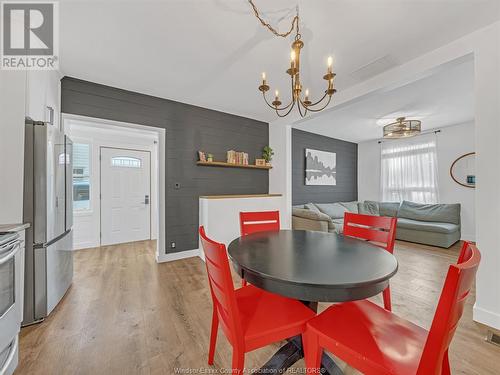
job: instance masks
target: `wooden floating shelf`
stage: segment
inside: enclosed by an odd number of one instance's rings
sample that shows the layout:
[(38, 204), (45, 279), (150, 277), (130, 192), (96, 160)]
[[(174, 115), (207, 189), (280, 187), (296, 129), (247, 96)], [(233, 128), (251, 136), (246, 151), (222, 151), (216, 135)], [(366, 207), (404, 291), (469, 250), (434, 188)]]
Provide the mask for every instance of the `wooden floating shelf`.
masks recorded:
[(199, 161), (198, 160), (197, 165), (204, 166), (220, 167), (237, 168), (258, 169), (264, 170), (268, 170), (272, 168), (272, 166), (263, 166), (251, 165), (235, 164), (224, 162), (205, 162)]

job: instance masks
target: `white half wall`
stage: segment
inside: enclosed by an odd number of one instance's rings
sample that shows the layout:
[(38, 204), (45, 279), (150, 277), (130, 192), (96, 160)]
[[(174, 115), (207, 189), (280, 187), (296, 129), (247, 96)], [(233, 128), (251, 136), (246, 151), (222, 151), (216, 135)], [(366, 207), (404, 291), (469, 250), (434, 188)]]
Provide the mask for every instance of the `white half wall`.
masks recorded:
[[(282, 223), (284, 216), (284, 197), (280, 196), (258, 196), (250, 197), (216, 198), (217, 199), (200, 197), (199, 202), (199, 220), (200, 226), (204, 226), (205, 231), (208, 237), (217, 239), (218, 242), (224, 243), (227, 247), (232, 241), (240, 236), (240, 224), (239, 213), (251, 211), (273, 211), (278, 210), (280, 213), (280, 222), (282, 230), (287, 228)], [(201, 242), (199, 246), (200, 252), (200, 258), (205, 259)]]
[[(443, 128), (437, 135), (438, 177), (440, 203), (461, 203), (462, 239), (475, 241), (475, 189), (467, 188), (459, 185), (453, 181), (449, 173), (450, 166), (456, 158), (464, 154), (475, 150), (475, 131), (473, 122)], [(380, 145), (377, 140), (358, 143), (358, 200), (380, 200)]]

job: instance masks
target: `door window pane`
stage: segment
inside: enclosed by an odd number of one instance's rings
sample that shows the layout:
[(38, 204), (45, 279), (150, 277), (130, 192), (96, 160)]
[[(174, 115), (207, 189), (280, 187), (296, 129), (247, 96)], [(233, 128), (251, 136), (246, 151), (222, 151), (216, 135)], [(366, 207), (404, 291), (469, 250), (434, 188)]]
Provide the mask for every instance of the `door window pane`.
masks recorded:
[(73, 206), (74, 210), (90, 210), (90, 144), (74, 143), (73, 148)]
[(129, 157), (113, 157), (111, 160), (111, 165), (114, 167), (121, 167), (136, 168), (140, 168), (141, 166), (141, 160), (137, 158)]

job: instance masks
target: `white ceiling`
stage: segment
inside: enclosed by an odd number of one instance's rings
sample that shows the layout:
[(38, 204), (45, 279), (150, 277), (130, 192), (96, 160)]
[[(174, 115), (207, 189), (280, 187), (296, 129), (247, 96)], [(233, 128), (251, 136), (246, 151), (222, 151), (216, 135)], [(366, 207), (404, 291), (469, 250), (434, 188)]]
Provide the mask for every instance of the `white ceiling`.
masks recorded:
[[(260, 83), (260, 72), (266, 71), (272, 88), (279, 88), (281, 92), (288, 91), (289, 83), (284, 72), (289, 63), (289, 40), (275, 37), (260, 25), (246, 0), (160, 0), (156, 1), (134, 0), (60, 0), (61, 42), (60, 61), (63, 74), (104, 84), (272, 122), (277, 117), (264, 104), (257, 87)], [(356, 78), (350, 74), (375, 61), (400, 64), (500, 19), (500, 2), (496, 0), (322, 0), (310, 1), (300, 0), (302, 36), (305, 43), (302, 63), (304, 84), (310, 88), (312, 96), (324, 91), (322, 76), (326, 68), (326, 57), (333, 55), (338, 89), (342, 90), (358, 82), (361, 76), (366, 77), (367, 71), (359, 71)], [(281, 19), (280, 30), (287, 29), (295, 8), (295, 2), (284, 0), (269, 1), (255, 0), (266, 18), (275, 24)]]
[(474, 120), (474, 60), (470, 58), (457, 64), (449, 64), (433, 74), (404, 86), (389, 91), (375, 93), (363, 99), (359, 99), (350, 104), (335, 108), (321, 115), (302, 122), (295, 127), (306, 131), (353, 142), (359, 142), (381, 138), (383, 126), (393, 122), (396, 118), (405, 116), (410, 119), (422, 120), (422, 131), (454, 125)]

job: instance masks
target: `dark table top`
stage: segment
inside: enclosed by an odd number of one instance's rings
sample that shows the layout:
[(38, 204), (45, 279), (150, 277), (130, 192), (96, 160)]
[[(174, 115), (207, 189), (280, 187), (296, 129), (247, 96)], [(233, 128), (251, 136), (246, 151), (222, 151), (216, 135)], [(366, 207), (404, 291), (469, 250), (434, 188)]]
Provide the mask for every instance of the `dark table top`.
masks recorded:
[(389, 280), (397, 271), (398, 266), (396, 258), (387, 251), (367, 242), (331, 233), (294, 230), (282, 230), (277, 232), (262, 232), (235, 239), (228, 247), (228, 253), (238, 273), (253, 285), (275, 293), (306, 301), (340, 302), (368, 298), (381, 292), (388, 286)]

